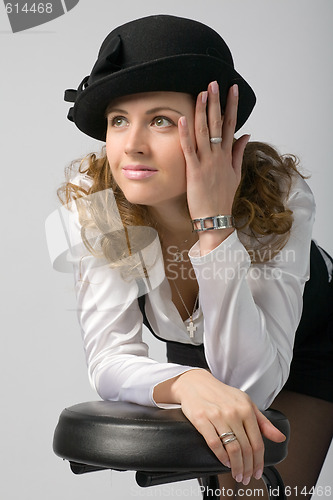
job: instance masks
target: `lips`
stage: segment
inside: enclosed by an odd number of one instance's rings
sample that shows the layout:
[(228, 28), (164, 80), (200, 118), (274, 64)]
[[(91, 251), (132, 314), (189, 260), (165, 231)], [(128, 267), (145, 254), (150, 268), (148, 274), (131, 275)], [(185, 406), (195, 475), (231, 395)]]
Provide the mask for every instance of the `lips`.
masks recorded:
[(122, 168), (122, 169), (124, 176), (129, 179), (138, 180), (145, 179), (152, 176), (157, 173), (157, 170), (151, 167), (144, 165), (127, 165)]

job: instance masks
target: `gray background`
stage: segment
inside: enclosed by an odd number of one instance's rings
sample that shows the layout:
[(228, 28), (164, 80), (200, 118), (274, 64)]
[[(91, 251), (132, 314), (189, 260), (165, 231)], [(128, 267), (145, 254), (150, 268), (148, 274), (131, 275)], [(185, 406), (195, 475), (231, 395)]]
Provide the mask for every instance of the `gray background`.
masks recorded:
[[(189, 17), (205, 22), (220, 32), (232, 49), (237, 68), (248, 80), (256, 91), (258, 103), (252, 116), (240, 133), (252, 133), (252, 139), (274, 143), (283, 153), (293, 152), (299, 156), (317, 200), (317, 218), (313, 235), (329, 252), (333, 253), (332, 219), (332, 122), (333, 110), (332, 89), (333, 5), (331, 0), (269, 0), (141, 1), (82, 0), (72, 11), (47, 24), (25, 32), (12, 34), (4, 8), (0, 9), (1, 91), (1, 181), (2, 227), (1, 356), (2, 389), (1, 406), (1, 467), (0, 497), (6, 500), (59, 499), (122, 499), (134, 497), (179, 497), (182, 491), (185, 497), (199, 498), (196, 481), (147, 490), (135, 486), (133, 473), (102, 472), (76, 477), (52, 451), (52, 437), (59, 413), (65, 406), (98, 398), (89, 385), (75, 310), (71, 276), (53, 271), (49, 261), (44, 232), (44, 220), (58, 205), (55, 190), (63, 180), (63, 169), (71, 160), (91, 151), (99, 151), (102, 144), (82, 135), (66, 118), (69, 105), (62, 100), (64, 88), (75, 88), (92, 67), (100, 43), (113, 27), (135, 18), (156, 13), (167, 13)], [(333, 467), (332, 448), (318, 484), (333, 486), (327, 472)], [(159, 360), (164, 358), (163, 347), (152, 341), (152, 356)]]

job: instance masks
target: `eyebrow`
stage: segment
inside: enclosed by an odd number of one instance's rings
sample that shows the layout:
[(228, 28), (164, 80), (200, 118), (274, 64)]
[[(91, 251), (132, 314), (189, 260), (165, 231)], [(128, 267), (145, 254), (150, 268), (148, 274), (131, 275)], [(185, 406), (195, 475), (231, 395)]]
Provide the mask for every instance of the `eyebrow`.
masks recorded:
[[(152, 114), (165, 110), (171, 111), (175, 112), (181, 116), (184, 114), (179, 111), (167, 106), (160, 106), (162, 107), (157, 107), (150, 109), (145, 112), (146, 115)], [(107, 114), (111, 113), (112, 112), (118, 112), (127, 115), (128, 113), (127, 111), (119, 108), (112, 108), (111, 106), (111, 108), (107, 110)]]

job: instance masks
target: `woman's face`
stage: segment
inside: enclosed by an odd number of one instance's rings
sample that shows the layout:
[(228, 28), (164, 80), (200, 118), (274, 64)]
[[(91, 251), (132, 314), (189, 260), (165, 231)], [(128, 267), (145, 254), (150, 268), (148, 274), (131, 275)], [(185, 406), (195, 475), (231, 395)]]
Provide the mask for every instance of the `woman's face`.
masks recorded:
[(119, 98), (113, 101), (108, 107), (107, 120), (106, 152), (112, 173), (115, 180), (128, 200), (132, 203), (158, 207), (167, 201), (184, 199), (186, 191), (186, 182), (185, 161), (178, 134), (178, 121), (181, 116), (186, 116), (191, 130), (193, 129), (194, 113), (194, 98), (188, 94), (173, 92), (149, 92)]

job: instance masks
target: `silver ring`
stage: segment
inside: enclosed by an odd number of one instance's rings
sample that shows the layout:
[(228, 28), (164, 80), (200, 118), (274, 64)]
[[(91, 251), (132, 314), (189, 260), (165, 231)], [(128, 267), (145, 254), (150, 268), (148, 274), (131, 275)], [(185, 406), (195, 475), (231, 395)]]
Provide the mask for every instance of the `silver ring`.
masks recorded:
[(211, 143), (214, 144), (220, 144), (222, 141), (222, 137), (211, 137), (210, 140)]
[(231, 436), (235, 436), (235, 434), (231, 431), (232, 432), (227, 432), (223, 433), (218, 437), (221, 439), (225, 438), (223, 437)]
[(225, 445), (234, 441), (238, 439), (237, 438), (234, 434), (234, 436), (228, 439), (222, 440), (222, 444)]
[[(223, 445), (225, 445), (234, 441), (238, 439), (234, 433), (235, 432), (230, 431), (228, 432), (222, 433), (219, 437), (221, 440)], [(227, 437), (230, 436), (228, 439), (223, 439)]]

